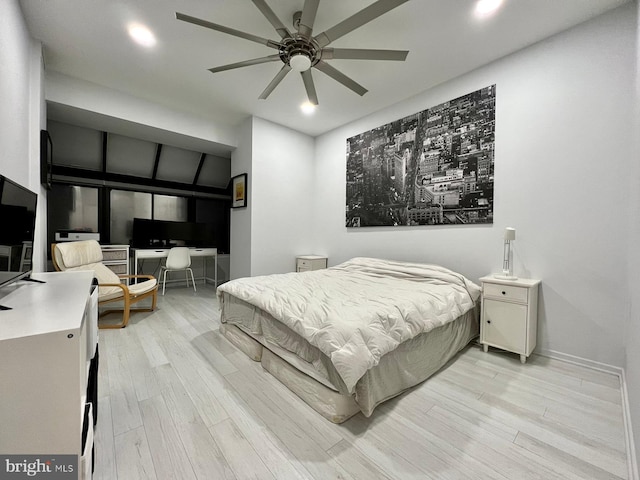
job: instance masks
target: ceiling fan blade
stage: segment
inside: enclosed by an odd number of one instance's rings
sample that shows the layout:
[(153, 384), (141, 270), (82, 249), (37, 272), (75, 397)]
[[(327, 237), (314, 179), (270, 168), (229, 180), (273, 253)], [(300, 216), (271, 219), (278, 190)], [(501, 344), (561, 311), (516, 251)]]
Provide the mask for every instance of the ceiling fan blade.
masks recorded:
[(288, 65), (286, 63), (274, 78), (265, 89), (259, 97), (259, 99), (266, 99), (277, 86), (284, 78), (291, 69), (292, 68)]
[(219, 72), (248, 66), (276, 61), (280, 60), (280, 55), (276, 54), (272, 55), (244, 61), (212, 68), (208, 69), (211, 73), (215, 73)]
[(256, 6), (262, 13), (272, 25), (278, 33), (282, 38), (286, 38), (291, 37), (291, 34), (287, 28), (280, 20), (273, 11), (264, 0), (252, 0)]
[(194, 17), (177, 12), (176, 13), (176, 19), (197, 25), (217, 31), (242, 38), (274, 48), (278, 49), (280, 45), (278, 43), (268, 39), (257, 36), (244, 32), (210, 22)]
[(301, 74), (307, 94), (309, 102), (314, 105), (318, 105), (318, 100), (311, 72), (311, 68), (307, 70), (301, 73)]
[(298, 27), (298, 33), (306, 38), (310, 38), (312, 33), (314, 23), (319, 4), (319, 0), (305, 0), (305, 1)]
[(321, 33), (314, 37), (321, 48), (352, 31), (386, 13), (396, 7), (408, 1), (409, 0), (379, 0), (365, 8), (331, 28)]
[(368, 90), (336, 69), (325, 62), (321, 60), (314, 65), (315, 69), (316, 68), (361, 96), (365, 94)]
[(339, 59), (370, 60), (380, 60), (403, 61), (405, 60), (409, 52), (400, 50), (389, 50), (367, 49), (334, 48), (333, 48), (324, 48), (322, 51), (322, 60)]

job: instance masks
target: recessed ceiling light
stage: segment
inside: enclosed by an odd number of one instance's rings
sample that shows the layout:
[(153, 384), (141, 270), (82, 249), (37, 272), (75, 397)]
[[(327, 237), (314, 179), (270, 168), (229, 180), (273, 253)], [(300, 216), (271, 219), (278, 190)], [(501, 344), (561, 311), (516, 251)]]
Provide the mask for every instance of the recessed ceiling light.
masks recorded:
[(315, 111), (317, 106), (308, 101), (303, 103), (300, 107), (303, 113), (307, 115), (312, 115)]
[(492, 14), (499, 9), (503, 2), (503, 0), (478, 0), (476, 4), (475, 12), (478, 17), (486, 17)]
[(146, 47), (153, 47), (156, 43), (156, 39), (154, 35), (146, 26), (139, 24), (131, 24), (128, 28), (128, 32), (131, 37), (139, 44)]

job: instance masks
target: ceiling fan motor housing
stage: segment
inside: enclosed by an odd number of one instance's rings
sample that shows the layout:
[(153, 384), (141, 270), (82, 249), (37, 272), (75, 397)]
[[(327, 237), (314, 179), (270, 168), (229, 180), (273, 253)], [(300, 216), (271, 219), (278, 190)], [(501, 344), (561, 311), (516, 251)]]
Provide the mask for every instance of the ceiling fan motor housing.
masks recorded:
[[(293, 70), (303, 71), (315, 65), (321, 59), (321, 49), (313, 39), (309, 39), (295, 34), (293, 37), (282, 40), (279, 50), (279, 54), (282, 62), (292, 67)], [(291, 64), (291, 58), (300, 55), (306, 57), (309, 61), (309, 66), (302, 70), (297, 69), (293, 66), (296, 64), (294, 59), (294, 65)]]

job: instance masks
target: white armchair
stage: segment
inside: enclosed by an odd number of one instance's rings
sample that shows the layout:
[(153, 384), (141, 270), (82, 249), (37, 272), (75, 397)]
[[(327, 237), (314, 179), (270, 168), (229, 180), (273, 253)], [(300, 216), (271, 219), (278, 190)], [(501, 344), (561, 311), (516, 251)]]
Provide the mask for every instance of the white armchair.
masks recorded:
[[(127, 326), (131, 312), (149, 312), (155, 309), (157, 301), (158, 282), (152, 275), (117, 275), (102, 263), (103, 258), (102, 251), (98, 242), (94, 240), (72, 242), (56, 243), (51, 245), (52, 260), (55, 268), (60, 271), (93, 270), (99, 285), (98, 306), (108, 303), (120, 301), (124, 303), (123, 309), (109, 309), (100, 313), (100, 318), (113, 313), (121, 313), (123, 317), (121, 323), (113, 325), (109, 324), (100, 325), (100, 328), (123, 328)], [(142, 308), (132, 309), (131, 305), (151, 296), (152, 308)], [(132, 279), (145, 278), (145, 281), (128, 285), (123, 284), (121, 280), (128, 278)]]

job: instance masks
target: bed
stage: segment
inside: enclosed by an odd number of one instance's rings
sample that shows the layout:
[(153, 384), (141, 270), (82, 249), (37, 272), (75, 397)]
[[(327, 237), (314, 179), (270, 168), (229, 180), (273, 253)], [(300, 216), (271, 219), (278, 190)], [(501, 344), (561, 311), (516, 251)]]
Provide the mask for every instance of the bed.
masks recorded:
[(256, 361), (323, 416), (335, 423), (341, 423), (360, 411), (369, 417), (376, 406), (427, 379), (477, 336), (480, 288), (462, 275), (441, 266), (359, 257), (326, 269), (306, 272), (269, 275), (232, 280), (218, 287), (217, 293), (221, 310), (221, 333), (248, 356)]

